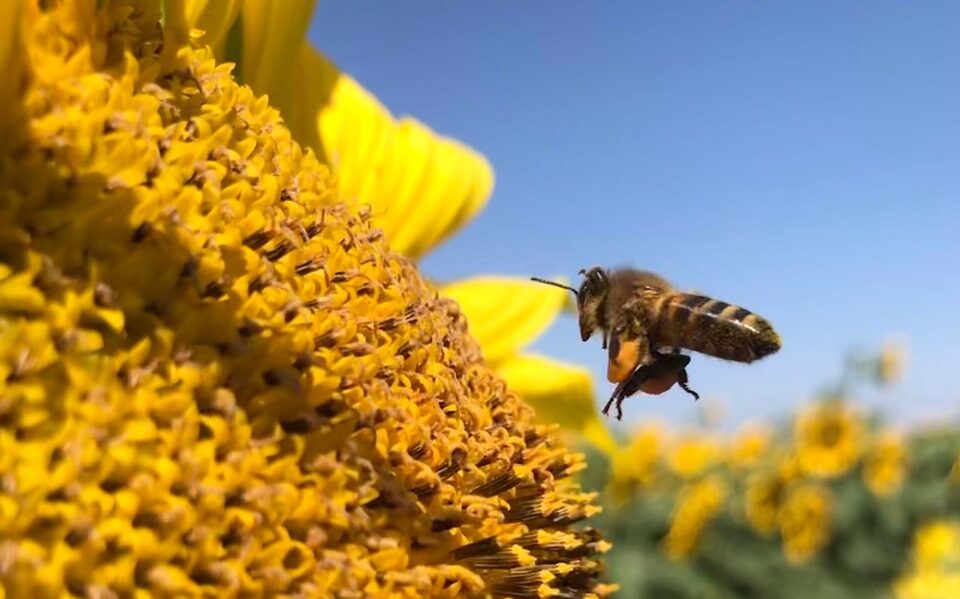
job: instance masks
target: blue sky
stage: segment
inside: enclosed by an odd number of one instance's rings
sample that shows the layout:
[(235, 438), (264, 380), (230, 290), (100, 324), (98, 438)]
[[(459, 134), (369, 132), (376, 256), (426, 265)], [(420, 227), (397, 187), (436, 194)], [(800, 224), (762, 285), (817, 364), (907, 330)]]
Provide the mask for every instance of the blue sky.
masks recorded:
[[(724, 404), (729, 424), (782, 415), (839, 374), (842, 358), (852, 346), (875, 347), (892, 335), (905, 341), (909, 351), (908, 376), (893, 390), (865, 393), (861, 403), (882, 409), (894, 420), (925, 421), (960, 412), (960, 57), (960, 2), (827, 2), (467, 3), (320, 2), (310, 32), (313, 43), (376, 95), (395, 114), (409, 114), (483, 152), (494, 165), (498, 182), (489, 206), (475, 221), (428, 257), (422, 267), (433, 277), (452, 279), (487, 273), (575, 277), (580, 267), (630, 265), (659, 272), (681, 288), (695, 289), (760, 312), (776, 325), (786, 344), (779, 354), (749, 367), (696, 356), (690, 368), (692, 388)], [(534, 345), (532, 350), (588, 366), (596, 372), (598, 395), (610, 394), (602, 375), (606, 360), (597, 340), (581, 344), (573, 317), (565, 317)], [(678, 390), (660, 396), (631, 398), (625, 406), (625, 421), (648, 417), (691, 422), (699, 408)]]

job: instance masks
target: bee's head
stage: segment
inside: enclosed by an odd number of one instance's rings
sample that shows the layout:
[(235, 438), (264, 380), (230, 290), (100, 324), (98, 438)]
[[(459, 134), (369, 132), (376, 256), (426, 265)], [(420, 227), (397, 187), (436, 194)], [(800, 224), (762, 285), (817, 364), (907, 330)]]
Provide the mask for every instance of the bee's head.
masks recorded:
[(609, 286), (608, 279), (603, 269), (596, 267), (588, 269), (583, 269), (579, 272), (584, 278), (577, 293), (577, 304), (581, 337), (583, 341), (588, 340), (594, 331), (605, 326), (604, 319), (604, 307)]
[(588, 270), (584, 269), (579, 272), (585, 278), (578, 289), (556, 282), (533, 277), (532, 280), (569, 290), (575, 294), (579, 318), (579, 323), (582, 341), (587, 341), (595, 329), (605, 327), (603, 311), (608, 289), (608, 280), (604, 270), (596, 266)]

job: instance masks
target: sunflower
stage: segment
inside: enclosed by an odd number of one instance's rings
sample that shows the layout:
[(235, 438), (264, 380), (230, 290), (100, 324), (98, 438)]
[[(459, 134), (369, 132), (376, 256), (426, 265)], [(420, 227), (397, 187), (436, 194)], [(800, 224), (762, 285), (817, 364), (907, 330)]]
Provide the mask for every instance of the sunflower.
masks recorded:
[(673, 444), (667, 456), (667, 462), (672, 471), (683, 479), (691, 479), (703, 473), (718, 462), (721, 456), (721, 446), (717, 441), (704, 432), (685, 434)]
[(460, 309), (423, 279), (409, 259), (389, 249), (364, 206), (342, 196), (336, 179), (312, 152), (294, 141), (275, 107), (232, 78), (231, 70), (189, 32), (183, 4), (139, 1), (23, 2), (9, 6), (0, 29), (0, 64), (5, 65), (0, 132), (0, 589), (9, 597), (100, 596), (599, 596), (607, 593), (596, 556), (608, 548), (596, 531), (569, 527), (600, 509), (569, 477), (584, 466), (582, 455), (569, 453), (485, 364)]
[(774, 532), (785, 502), (788, 489), (799, 477), (798, 469), (795, 457), (790, 456), (781, 459), (773, 469), (756, 472), (749, 476), (744, 497), (744, 510), (747, 520), (753, 529), (762, 535), (768, 535)]
[(739, 430), (729, 441), (726, 451), (726, 463), (734, 470), (745, 470), (755, 467), (771, 447), (773, 440), (773, 433), (768, 427), (755, 425), (748, 425)]
[(872, 441), (864, 456), (863, 465), (863, 480), (876, 495), (884, 497), (898, 490), (904, 478), (907, 465), (907, 457), (905, 445), (901, 437), (891, 432), (887, 432), (879, 436)]
[(864, 434), (863, 423), (858, 413), (851, 407), (839, 401), (832, 401), (814, 404), (806, 408), (798, 414), (794, 427), (794, 441), (800, 465), (805, 472), (816, 477), (829, 478), (842, 475), (855, 465), (861, 453)]
[(656, 480), (657, 469), (664, 443), (664, 433), (661, 426), (653, 424), (647, 424), (635, 431), (632, 435), (628, 444), (618, 449), (614, 454), (611, 461), (610, 493), (615, 500), (623, 502), (629, 499), (638, 488), (650, 488)]
[[(337, 175), (340, 195), (370, 206), (372, 223), (383, 231), (393, 250), (418, 260), (468, 222), (487, 204), (495, 182), (492, 168), (481, 154), (454, 140), (439, 135), (412, 117), (395, 118), (377, 99), (310, 44), (305, 35), (314, 4), (313, 0), (222, 2), (195, 0), (187, 2), (188, 23), (207, 32), (203, 40), (215, 48), (222, 59), (236, 63), (240, 81), (268, 96), (289, 125), (296, 140), (317, 152)], [(520, 279), (498, 276), (480, 276), (439, 286), (441, 295), (456, 300), (471, 326), (471, 334), (480, 344), (487, 363), (534, 408), (543, 422), (556, 423), (610, 454), (616, 443), (598, 415), (591, 373), (586, 369), (522, 351), (551, 325), (569, 301), (566, 291)]]
[(907, 355), (905, 350), (901, 344), (891, 341), (887, 341), (883, 346), (878, 356), (875, 374), (875, 379), (879, 384), (887, 386), (893, 385), (902, 379), (905, 368)]
[(800, 484), (787, 489), (780, 512), (777, 518), (777, 523), (783, 542), (783, 549), (789, 561), (796, 564), (804, 563), (813, 557), (829, 541), (832, 513), (832, 496), (828, 489), (820, 485), (808, 484)]
[(949, 521), (937, 521), (926, 524), (917, 530), (914, 536), (911, 565), (904, 575), (894, 583), (893, 588), (897, 599), (953, 599), (960, 596), (960, 523)]
[(672, 559), (678, 559), (690, 555), (696, 547), (706, 527), (721, 509), (728, 492), (726, 485), (719, 476), (713, 476), (688, 486), (681, 491), (673, 513), (669, 530), (662, 543), (664, 552)]

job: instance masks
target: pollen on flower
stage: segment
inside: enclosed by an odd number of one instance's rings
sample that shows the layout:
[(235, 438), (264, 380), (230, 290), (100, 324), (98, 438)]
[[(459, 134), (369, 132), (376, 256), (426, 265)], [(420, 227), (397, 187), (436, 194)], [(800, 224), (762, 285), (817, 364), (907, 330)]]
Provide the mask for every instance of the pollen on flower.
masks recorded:
[(290, 138), (275, 109), (232, 80), (229, 67), (217, 64), (203, 47), (171, 48), (150, 5), (116, 2), (84, 5), (45, 3), (23, 11), (23, 80), (4, 82), (26, 118), (1, 121), (4, 139), (20, 141), (0, 158), (0, 591), (9, 597), (98, 596), (515, 596), (603, 596), (614, 588), (600, 583), (596, 555), (610, 548), (595, 530), (573, 530), (569, 525), (597, 513), (593, 495), (581, 493), (568, 477), (583, 467), (482, 362), (455, 303), (438, 298), (407, 260), (389, 251), (364, 211), (337, 198), (331, 174)]

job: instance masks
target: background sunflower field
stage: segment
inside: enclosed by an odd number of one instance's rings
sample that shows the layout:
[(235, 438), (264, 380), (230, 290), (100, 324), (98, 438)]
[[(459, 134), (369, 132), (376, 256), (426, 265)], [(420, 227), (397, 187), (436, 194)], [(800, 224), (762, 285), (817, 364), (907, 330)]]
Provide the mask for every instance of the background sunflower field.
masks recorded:
[[(854, 407), (855, 391), (847, 388), (848, 396), (832, 394), (810, 402), (779, 424), (745, 426), (727, 435), (705, 426), (684, 429), (648, 423), (638, 425), (610, 460), (594, 453), (584, 477), (588, 487), (602, 489), (606, 511), (598, 520), (615, 546), (610, 557), (610, 575), (622, 585), (622, 597), (882, 598), (926, 599), (956, 597), (960, 577), (957, 526), (960, 514), (960, 428), (951, 425), (904, 431)], [(882, 369), (882, 354), (875, 365)]]

